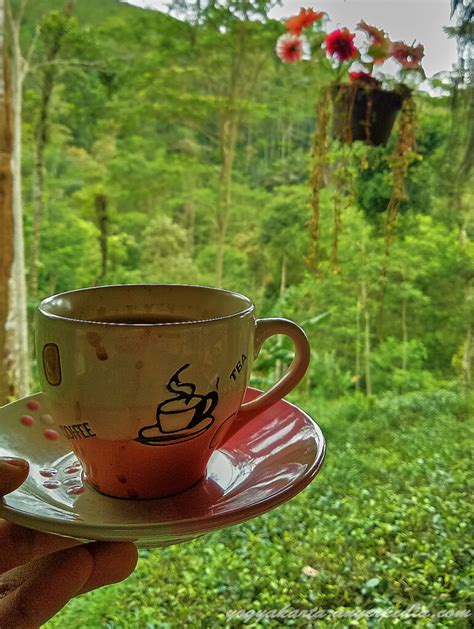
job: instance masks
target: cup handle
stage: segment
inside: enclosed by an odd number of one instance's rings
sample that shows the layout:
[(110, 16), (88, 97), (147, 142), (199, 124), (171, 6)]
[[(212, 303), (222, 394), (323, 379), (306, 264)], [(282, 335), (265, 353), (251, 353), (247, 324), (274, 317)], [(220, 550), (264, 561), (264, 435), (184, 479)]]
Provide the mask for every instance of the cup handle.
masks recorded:
[(256, 358), (265, 340), (274, 335), (281, 334), (288, 336), (293, 342), (295, 349), (295, 356), (288, 370), (281, 379), (266, 392), (255, 399), (242, 405), (237, 415), (235, 430), (247, 420), (269, 407), (274, 403), (281, 399), (296, 387), (306, 373), (310, 360), (310, 346), (305, 332), (296, 324), (289, 320), (281, 318), (268, 318), (266, 319), (257, 319), (256, 324), (254, 357)]

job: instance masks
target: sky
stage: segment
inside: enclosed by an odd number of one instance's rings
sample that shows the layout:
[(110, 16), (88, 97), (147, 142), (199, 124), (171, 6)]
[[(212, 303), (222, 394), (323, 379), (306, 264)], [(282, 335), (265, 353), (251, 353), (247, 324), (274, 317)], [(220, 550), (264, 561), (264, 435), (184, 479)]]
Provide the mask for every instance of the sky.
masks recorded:
[[(283, 0), (282, 5), (273, 10), (270, 15), (277, 19), (287, 17), (298, 13), (301, 6), (327, 11), (334, 27), (343, 26), (353, 29), (360, 19), (364, 19), (367, 23), (383, 28), (393, 41), (402, 40), (410, 44), (415, 40), (425, 45), (425, 55), (423, 66), (428, 77), (442, 71), (450, 71), (456, 60), (456, 45), (454, 40), (448, 38), (442, 27), (450, 24), (450, 0), (320, 0), (316, 2), (301, 0)], [(166, 3), (159, 0), (125, 0), (130, 4), (138, 6), (157, 9), (166, 12)]]

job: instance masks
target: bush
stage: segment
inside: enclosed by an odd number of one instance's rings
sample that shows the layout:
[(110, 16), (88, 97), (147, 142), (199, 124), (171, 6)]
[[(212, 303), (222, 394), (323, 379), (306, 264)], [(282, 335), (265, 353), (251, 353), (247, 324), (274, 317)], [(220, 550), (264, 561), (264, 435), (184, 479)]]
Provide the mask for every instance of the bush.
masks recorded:
[[(418, 391), (428, 389), (435, 385), (433, 374), (424, 368), (427, 357), (427, 351), (420, 339), (411, 339), (405, 344), (393, 338), (387, 338), (374, 351), (372, 355), (373, 368), (372, 373), (373, 386), (375, 391), (390, 390), (398, 392)], [(406, 369), (402, 368), (404, 354), (406, 358)]]
[(126, 582), (73, 600), (47, 627), (77, 629), (96, 627), (119, 629), (246, 626), (345, 627), (468, 627), (469, 618), (395, 618), (379, 621), (365, 617), (345, 621), (327, 620), (321, 625), (300, 620), (229, 620), (226, 615), (230, 610), (265, 610), (289, 607), (295, 610), (321, 609), (327, 614), (337, 611), (366, 613), (374, 608), (402, 612), (415, 605), (419, 614), (460, 611), (468, 608), (472, 590), (472, 553), (469, 532), (474, 526), (472, 509), (468, 507), (473, 472), (469, 463), (472, 446), (472, 422), (465, 412), (467, 400), (454, 390), (392, 395), (368, 402), (361, 396), (330, 404), (312, 398), (307, 406), (322, 426), (328, 441), (328, 457), (320, 476), (295, 499), (266, 515), (229, 529), (225, 529), (180, 546), (141, 551), (138, 569)]

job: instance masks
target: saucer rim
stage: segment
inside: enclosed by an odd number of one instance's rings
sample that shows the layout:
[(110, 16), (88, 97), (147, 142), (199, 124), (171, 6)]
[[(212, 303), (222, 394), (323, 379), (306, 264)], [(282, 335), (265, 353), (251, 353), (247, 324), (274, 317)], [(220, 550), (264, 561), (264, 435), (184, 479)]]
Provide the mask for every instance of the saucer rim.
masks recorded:
[[(290, 500), (307, 487), (319, 472), (324, 462), (327, 448), (323, 433), (317, 422), (307, 412), (283, 398), (274, 404), (282, 402), (297, 411), (303, 417), (306, 424), (311, 427), (316, 448), (316, 455), (308, 470), (295, 482), (262, 499), (258, 500), (233, 511), (185, 518), (164, 522), (150, 522), (127, 524), (91, 524), (56, 518), (52, 516), (29, 514), (5, 503), (5, 497), (0, 497), (0, 516), (20, 525), (40, 531), (84, 540), (112, 539), (116, 540), (139, 538), (147, 532), (157, 539), (177, 539), (192, 533), (199, 535), (217, 529), (238, 524), (263, 514), (281, 505)], [(1, 408), (27, 400), (44, 398), (48, 397), (43, 391), (15, 401)], [(233, 450), (226, 449), (226, 441), (216, 450), (231, 454)], [(148, 504), (170, 498), (157, 498), (142, 501)], [(262, 393), (259, 389), (247, 386), (247, 391)], [(93, 492), (106, 500), (115, 500), (111, 497), (103, 496), (98, 492)], [(233, 440), (241, 429), (232, 434)]]

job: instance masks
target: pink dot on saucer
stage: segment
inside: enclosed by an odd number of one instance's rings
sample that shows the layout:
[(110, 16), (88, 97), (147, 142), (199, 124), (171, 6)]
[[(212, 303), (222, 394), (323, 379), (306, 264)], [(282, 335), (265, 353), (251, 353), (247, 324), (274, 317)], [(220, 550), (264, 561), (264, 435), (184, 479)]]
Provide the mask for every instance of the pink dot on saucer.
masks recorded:
[(20, 422), (25, 426), (29, 426), (33, 425), (34, 421), (34, 420), (31, 416), (25, 415), (20, 418)]
[(47, 478), (51, 478), (57, 475), (57, 470), (54, 468), (43, 468), (39, 470), (39, 474), (44, 477)]
[(55, 489), (59, 487), (60, 485), (59, 481), (53, 480), (49, 480), (51, 481), (47, 481), (43, 482), (43, 486), (48, 489)]
[(68, 494), (71, 495), (78, 495), (84, 492), (84, 487), (82, 485), (78, 486), (70, 487), (67, 491)]
[(44, 431), (44, 437), (49, 440), (57, 440), (59, 436), (57, 432), (57, 431), (50, 429)]
[(40, 421), (45, 425), (50, 425), (54, 424), (54, 420), (51, 415), (48, 414), (44, 414), (40, 416)]
[(26, 405), (30, 410), (35, 410), (39, 409), (40, 405), (37, 401), (33, 400), (29, 401)]
[(70, 466), (64, 469), (65, 473), (70, 474), (76, 473), (80, 471), (82, 469), (78, 466)]

